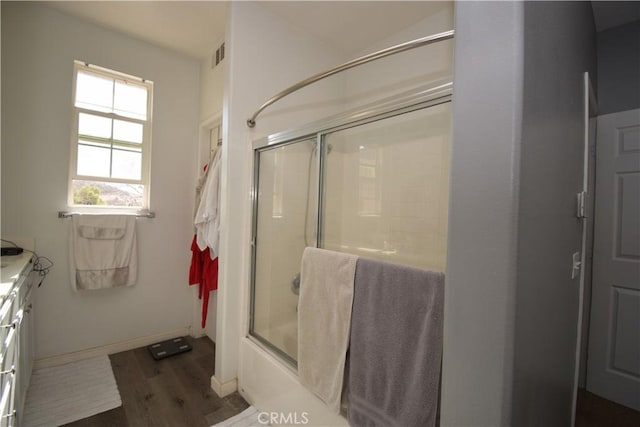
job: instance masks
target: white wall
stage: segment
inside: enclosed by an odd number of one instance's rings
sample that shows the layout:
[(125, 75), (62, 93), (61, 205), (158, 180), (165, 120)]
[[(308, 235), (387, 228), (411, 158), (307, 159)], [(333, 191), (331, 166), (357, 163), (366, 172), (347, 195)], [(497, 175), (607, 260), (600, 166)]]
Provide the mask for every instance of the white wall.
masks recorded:
[(597, 33), (597, 89), (598, 109), (600, 115), (640, 108), (640, 80), (637, 76), (640, 72), (640, 21), (637, 21), (613, 28)]
[(571, 279), (572, 253), (580, 252), (582, 224), (575, 216), (576, 193), (582, 191), (584, 136), (584, 110), (583, 73), (588, 70), (593, 76), (596, 66), (596, 36), (592, 9), (587, 2), (525, 2), (524, 83), (518, 237), (518, 270), (516, 298), (513, 406), (512, 423), (519, 426), (570, 425), (572, 420), (572, 406), (578, 326), (579, 278)]
[(571, 253), (580, 250), (580, 222), (575, 219), (575, 194), (581, 189), (583, 129), (583, 71), (592, 71), (595, 65), (593, 19), (588, 2), (459, 2), (456, 11), (455, 88), (454, 99), (447, 283), (445, 295), (445, 334), (442, 387), (442, 426), (559, 426), (571, 424), (580, 281), (571, 279)]
[[(192, 302), (187, 284), (192, 226), (194, 170), (198, 124), (199, 62), (65, 15), (36, 3), (24, 2), (2, 2), (2, 234), (35, 236), (37, 252), (52, 259), (56, 264), (38, 292), (38, 311), (36, 315), (36, 358), (42, 358), (154, 335), (185, 333), (191, 322)], [(153, 105), (151, 207), (157, 214), (156, 219), (138, 219), (139, 277), (133, 288), (80, 293), (72, 291), (69, 281), (67, 238), (69, 221), (57, 218), (57, 211), (66, 209), (71, 113), (72, 65), (75, 58), (152, 80), (155, 84)]]
[[(335, 112), (341, 108), (343, 88), (340, 79), (334, 78), (308, 88), (284, 100), (266, 111), (258, 118), (256, 128), (250, 131), (245, 122), (265, 100), (286, 87), (342, 60), (323, 45), (269, 13), (256, 3), (233, 2), (230, 7), (226, 40), (226, 80), (223, 131), (222, 204), (222, 223), (226, 225), (221, 234), (220, 288), (218, 292), (218, 315), (215, 383), (232, 385), (237, 376), (241, 392), (253, 403), (264, 410), (294, 410), (304, 406), (310, 395), (288, 371), (243, 337), (247, 335), (248, 299), (250, 259), (249, 243), (251, 211), (250, 206), (250, 184), (252, 158), (251, 147), (252, 141), (275, 131), (288, 129)], [(333, 423), (337, 419), (328, 417)]]
[[(217, 115), (221, 114), (224, 91), (224, 87), (225, 77), (223, 64), (219, 64), (212, 68), (211, 55), (202, 59), (200, 66), (200, 121), (203, 122)], [(216, 47), (220, 45), (220, 42), (215, 44)], [(215, 56), (215, 49), (213, 53)]]
[(513, 331), (515, 296), (517, 233), (517, 198), (519, 147), (521, 134), (523, 17), (523, 4), (515, 2), (458, 2), (456, 6), (456, 38), (449, 217), (448, 261), (445, 294), (441, 421), (442, 426), (510, 426), (513, 353)]
[[(193, 166), (197, 174), (201, 174), (210, 158), (210, 141), (208, 135), (208, 131), (212, 126), (219, 125), (221, 120), (225, 78), (224, 67), (222, 63), (212, 68), (212, 57), (209, 55), (200, 61), (200, 91), (199, 95), (200, 109), (199, 141), (197, 151), (196, 162)], [(197, 336), (205, 334), (215, 342), (216, 338), (216, 321), (217, 291), (211, 292), (209, 301), (207, 323), (205, 329), (201, 328), (201, 323), (202, 300), (198, 299), (198, 291), (194, 285), (193, 294), (194, 315), (193, 324), (193, 333)], [(212, 54), (215, 55), (215, 49), (212, 49)], [(214, 45), (219, 46), (221, 41)]]
[[(345, 100), (349, 107), (354, 107), (419, 88), (432, 83), (444, 80), (451, 81), (453, 72), (453, 40), (441, 42), (407, 51), (354, 68), (345, 72)], [(450, 30), (454, 28), (454, 9), (452, 3), (444, 4), (432, 15), (428, 16), (407, 28), (393, 35), (380, 40), (372, 40), (370, 46), (353, 56), (354, 58), (415, 39)]]

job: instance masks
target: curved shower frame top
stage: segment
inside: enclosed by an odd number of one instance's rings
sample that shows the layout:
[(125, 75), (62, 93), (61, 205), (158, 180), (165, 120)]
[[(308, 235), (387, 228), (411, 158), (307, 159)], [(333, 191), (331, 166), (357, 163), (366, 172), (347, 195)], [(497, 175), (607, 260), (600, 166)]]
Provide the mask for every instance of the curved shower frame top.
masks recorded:
[(452, 100), (453, 83), (449, 81), (436, 83), (431, 85), (392, 96), (365, 106), (358, 107), (305, 125), (297, 128), (272, 134), (268, 136), (254, 140), (252, 147), (255, 150), (263, 149), (267, 147), (271, 148), (284, 143), (290, 143), (303, 139), (314, 138), (319, 134), (326, 134), (340, 129), (378, 120), (391, 116), (424, 108)]
[(338, 73), (375, 60), (416, 48), (451, 39), (454, 37), (455, 31), (450, 30), (444, 32), (424, 37), (400, 44), (360, 57), (301, 81), (275, 95), (260, 106), (256, 112), (246, 122), (248, 127), (253, 128), (256, 124), (256, 119), (259, 114), (269, 106), (292, 93), (302, 88)]

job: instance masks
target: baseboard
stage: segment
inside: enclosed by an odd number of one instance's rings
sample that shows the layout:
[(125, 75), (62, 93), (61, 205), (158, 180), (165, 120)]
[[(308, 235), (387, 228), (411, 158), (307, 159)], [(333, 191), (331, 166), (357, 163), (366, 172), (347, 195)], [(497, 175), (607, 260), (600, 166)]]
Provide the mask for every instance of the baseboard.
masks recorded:
[(207, 335), (203, 329), (194, 330), (194, 328), (191, 328), (189, 334), (194, 338), (201, 338)]
[(224, 383), (219, 382), (214, 374), (211, 378), (211, 387), (216, 394), (221, 398), (231, 394), (237, 391), (237, 379), (235, 378), (231, 380)]
[(164, 333), (147, 336), (119, 342), (91, 348), (84, 350), (44, 358), (36, 360), (34, 364), (34, 369), (56, 366), (65, 364), (94, 357), (108, 355), (149, 345), (159, 341), (163, 341), (181, 336), (189, 335), (190, 327), (185, 327)]

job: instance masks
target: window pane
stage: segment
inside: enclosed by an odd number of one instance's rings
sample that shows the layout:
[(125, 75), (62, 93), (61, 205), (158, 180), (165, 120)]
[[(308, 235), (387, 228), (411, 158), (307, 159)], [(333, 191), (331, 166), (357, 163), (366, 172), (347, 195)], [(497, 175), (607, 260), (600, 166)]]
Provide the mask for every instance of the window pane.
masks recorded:
[(147, 116), (147, 92), (146, 88), (119, 81), (116, 81), (115, 86), (115, 93), (114, 112), (124, 116), (146, 120)]
[(88, 146), (80, 144), (78, 146), (78, 151), (77, 174), (81, 175), (101, 177), (109, 177), (110, 155), (110, 149), (93, 146)]
[(299, 277), (302, 252), (306, 246), (314, 246), (316, 237), (316, 223), (314, 216), (317, 209), (317, 169), (316, 144), (313, 139), (306, 141), (260, 152), (258, 185), (257, 236), (257, 245), (255, 249), (255, 278), (253, 294), (253, 311), (251, 333), (262, 338), (293, 360), (297, 359), (297, 314), (298, 290), (295, 278)]
[(76, 95), (76, 106), (84, 108), (92, 109), (104, 112), (110, 112), (113, 108), (113, 79), (111, 79), (79, 71), (77, 76)]
[(95, 205), (122, 206), (137, 207), (143, 207), (143, 200), (144, 186), (139, 184), (129, 184), (93, 181), (77, 180), (73, 180), (74, 204)]
[(111, 126), (112, 120), (108, 118), (81, 113), (79, 114), (78, 133), (82, 135), (111, 139)]
[(133, 179), (137, 180), (141, 179), (141, 153), (138, 151), (132, 151), (113, 149), (113, 155), (112, 178)]
[(142, 124), (123, 121), (119, 120), (115, 120), (113, 128), (113, 137), (115, 140), (124, 141), (135, 143), (142, 143), (143, 135), (143, 126)]

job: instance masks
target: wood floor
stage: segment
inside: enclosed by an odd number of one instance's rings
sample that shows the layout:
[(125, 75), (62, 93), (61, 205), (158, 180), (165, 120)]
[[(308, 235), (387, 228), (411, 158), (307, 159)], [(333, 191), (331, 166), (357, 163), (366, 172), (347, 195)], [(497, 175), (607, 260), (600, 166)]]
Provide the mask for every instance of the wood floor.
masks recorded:
[(192, 351), (157, 361), (153, 359), (145, 347), (111, 355), (110, 359), (123, 404), (121, 407), (81, 420), (68, 424), (73, 427), (154, 427), (158, 426), (177, 427), (208, 427), (241, 412), (248, 407), (248, 403), (237, 393), (220, 399), (210, 387), (210, 379), (214, 372), (215, 356), (215, 344), (207, 337), (196, 339), (186, 337), (193, 348)]
[(636, 427), (640, 426), (640, 412), (634, 410), (610, 401), (593, 394), (583, 389), (579, 389), (576, 414), (576, 427)]
[[(210, 379), (214, 372), (215, 358), (215, 344), (206, 337), (195, 339), (187, 337), (193, 348), (190, 352), (178, 355), (159, 361), (153, 359), (146, 348), (141, 348), (111, 355), (110, 359), (123, 403), (121, 407), (66, 425), (73, 427), (201, 427), (208, 427), (239, 413), (248, 407), (248, 403), (237, 393), (221, 399), (210, 389)], [(640, 427), (640, 413), (579, 389), (576, 418), (576, 427)]]

